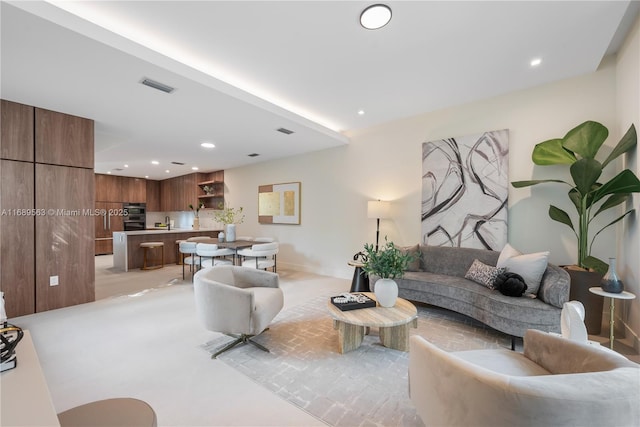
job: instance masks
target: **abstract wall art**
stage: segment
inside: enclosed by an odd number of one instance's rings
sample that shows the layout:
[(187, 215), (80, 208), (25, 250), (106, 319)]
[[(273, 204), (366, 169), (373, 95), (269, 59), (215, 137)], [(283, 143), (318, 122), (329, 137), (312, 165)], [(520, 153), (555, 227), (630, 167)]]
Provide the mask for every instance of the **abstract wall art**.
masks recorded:
[(479, 135), (450, 138), (422, 143), (422, 163), (423, 164), (421, 222), (422, 243), (434, 246), (446, 246), (490, 249), (500, 251), (507, 242), (508, 159), (508, 129), (486, 132)]
[(300, 182), (264, 185), (259, 186), (258, 191), (258, 219), (260, 224), (300, 224)]

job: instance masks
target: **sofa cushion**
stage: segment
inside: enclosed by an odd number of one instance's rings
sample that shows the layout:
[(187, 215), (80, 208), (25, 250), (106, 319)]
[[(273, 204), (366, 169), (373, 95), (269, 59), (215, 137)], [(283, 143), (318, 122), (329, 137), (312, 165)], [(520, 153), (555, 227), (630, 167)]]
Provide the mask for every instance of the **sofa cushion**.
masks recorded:
[(516, 273), (522, 276), (528, 287), (525, 292), (525, 296), (535, 297), (538, 292), (542, 278), (547, 268), (548, 260), (550, 253), (549, 251), (527, 254), (523, 254), (519, 251), (507, 243), (500, 254), (498, 259), (497, 266), (506, 268), (508, 272)]
[(498, 252), (472, 248), (444, 247), (421, 245), (420, 248), (422, 263), (422, 270), (424, 271), (463, 278), (473, 262), (474, 258), (488, 265), (495, 266), (499, 254)]
[(495, 289), (494, 283), (499, 274), (504, 273), (506, 269), (487, 265), (476, 259), (474, 259), (473, 263), (465, 275), (465, 277), (490, 289)]
[(540, 300), (555, 307), (562, 308), (564, 303), (569, 302), (570, 288), (570, 279), (566, 271), (562, 268), (555, 265), (549, 264), (542, 280), (540, 288), (537, 295)]
[(421, 269), (420, 248), (419, 244), (411, 246), (401, 247), (399, 248), (402, 254), (409, 254), (413, 257), (411, 261), (408, 265), (405, 271), (420, 271)]

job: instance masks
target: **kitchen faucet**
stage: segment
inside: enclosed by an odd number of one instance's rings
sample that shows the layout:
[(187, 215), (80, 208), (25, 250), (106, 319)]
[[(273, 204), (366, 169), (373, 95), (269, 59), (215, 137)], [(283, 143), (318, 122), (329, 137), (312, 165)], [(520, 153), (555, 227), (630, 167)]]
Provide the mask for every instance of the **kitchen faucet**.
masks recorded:
[(167, 229), (170, 230), (171, 228), (170, 222), (170, 218), (171, 217), (167, 216), (165, 218), (165, 224), (167, 225)]

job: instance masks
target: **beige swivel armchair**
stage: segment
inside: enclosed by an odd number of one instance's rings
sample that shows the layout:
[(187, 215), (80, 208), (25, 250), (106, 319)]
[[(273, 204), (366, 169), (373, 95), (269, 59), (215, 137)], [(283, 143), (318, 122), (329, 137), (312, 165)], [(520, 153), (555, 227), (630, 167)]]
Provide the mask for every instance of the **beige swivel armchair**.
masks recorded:
[(410, 343), (409, 385), (411, 399), (426, 426), (598, 426), (640, 426), (640, 367), (617, 353), (602, 351), (593, 346), (535, 330), (527, 330), (524, 339), (524, 353), (506, 350), (476, 350), (447, 353), (419, 336), (411, 336)]
[(242, 343), (250, 343), (264, 351), (270, 351), (266, 348), (250, 339), (250, 338), (263, 332), (274, 318), (282, 309), (284, 302), (283, 293), (279, 286), (279, 277), (275, 273), (244, 267), (229, 265), (221, 265), (201, 270), (194, 275), (194, 290), (197, 316), (208, 330), (224, 333), (236, 339), (213, 354), (212, 358), (216, 358), (220, 354)]

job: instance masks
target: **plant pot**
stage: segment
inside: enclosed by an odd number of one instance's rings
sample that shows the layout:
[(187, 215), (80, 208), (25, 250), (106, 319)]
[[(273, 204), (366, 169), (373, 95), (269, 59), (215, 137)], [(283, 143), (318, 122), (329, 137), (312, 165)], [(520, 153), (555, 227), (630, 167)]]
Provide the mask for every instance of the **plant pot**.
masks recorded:
[(392, 307), (395, 305), (398, 295), (398, 288), (397, 284), (394, 280), (385, 278), (381, 278), (376, 281), (374, 285), (374, 292), (377, 301), (380, 306), (385, 307)]
[(584, 305), (585, 311), (585, 317), (584, 321), (589, 335), (599, 335), (601, 331), (603, 308), (603, 298), (588, 291), (590, 287), (600, 287), (601, 282), (603, 275), (599, 273), (569, 268), (571, 266), (561, 266), (569, 273), (571, 281), (570, 288), (570, 300), (578, 300)]

